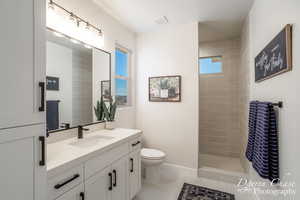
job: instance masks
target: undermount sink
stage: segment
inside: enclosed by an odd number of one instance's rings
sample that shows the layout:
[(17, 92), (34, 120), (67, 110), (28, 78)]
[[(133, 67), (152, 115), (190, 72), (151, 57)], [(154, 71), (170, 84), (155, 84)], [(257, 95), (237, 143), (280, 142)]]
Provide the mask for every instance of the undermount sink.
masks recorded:
[(106, 142), (115, 138), (111, 136), (96, 135), (95, 136), (91, 136), (81, 139), (76, 140), (78, 141), (72, 142), (68, 145), (77, 146), (75, 147), (85, 148), (90, 147), (96, 145), (97, 145), (102, 142)]

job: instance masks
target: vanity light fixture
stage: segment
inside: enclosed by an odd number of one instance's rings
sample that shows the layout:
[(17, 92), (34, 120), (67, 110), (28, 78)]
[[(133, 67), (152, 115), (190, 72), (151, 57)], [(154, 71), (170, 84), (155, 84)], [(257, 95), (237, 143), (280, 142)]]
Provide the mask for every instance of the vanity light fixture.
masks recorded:
[(91, 24), (87, 21), (78, 16), (72, 12), (63, 7), (52, 0), (49, 0), (48, 5), (48, 9), (52, 11), (56, 10), (58, 12), (58, 10), (63, 12), (59, 12), (60, 13), (65, 13), (65, 15), (71, 22), (76, 24), (79, 29), (81, 24), (86, 25), (84, 29), (94, 33), (96, 32), (98, 36), (103, 37), (103, 33), (102, 30), (94, 25)]
[(48, 9), (53, 10), (55, 9), (54, 6), (53, 2), (54, 1), (50, 0), (48, 4)]

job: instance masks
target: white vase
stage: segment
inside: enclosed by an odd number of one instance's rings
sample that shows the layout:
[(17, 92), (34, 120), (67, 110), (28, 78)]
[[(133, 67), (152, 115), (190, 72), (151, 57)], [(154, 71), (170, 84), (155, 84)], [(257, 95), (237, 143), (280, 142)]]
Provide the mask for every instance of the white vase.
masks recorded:
[(106, 121), (105, 124), (105, 129), (109, 130), (113, 130), (115, 127), (115, 122), (113, 121)]

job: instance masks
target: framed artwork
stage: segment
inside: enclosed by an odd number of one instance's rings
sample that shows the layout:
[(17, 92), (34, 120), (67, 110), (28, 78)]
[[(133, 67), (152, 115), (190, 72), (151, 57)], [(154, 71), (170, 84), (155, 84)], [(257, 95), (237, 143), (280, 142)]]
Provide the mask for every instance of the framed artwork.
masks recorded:
[(111, 87), (110, 80), (103, 80), (105, 81), (101, 81), (101, 96), (103, 97), (104, 101), (109, 101), (111, 96)]
[(292, 70), (292, 25), (287, 25), (256, 57), (255, 60), (255, 81), (260, 82), (278, 75), (288, 71)]
[(149, 80), (149, 101), (156, 102), (180, 102), (181, 100), (181, 76), (177, 75), (175, 76), (168, 76), (150, 77)]
[(57, 77), (47, 76), (46, 79), (46, 89), (49, 90), (55, 91), (59, 91), (59, 78)]

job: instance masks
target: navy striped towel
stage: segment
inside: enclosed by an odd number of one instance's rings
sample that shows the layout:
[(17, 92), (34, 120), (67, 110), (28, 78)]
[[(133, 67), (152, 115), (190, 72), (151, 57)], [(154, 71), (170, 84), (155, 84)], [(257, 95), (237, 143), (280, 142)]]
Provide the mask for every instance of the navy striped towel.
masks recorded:
[[(249, 151), (247, 146), (247, 151), (246, 155), (250, 154), (246, 157), (251, 161), (248, 157), (252, 158), (252, 163), (253, 167), (262, 178), (266, 178), (275, 183), (279, 181), (279, 150), (278, 146), (277, 123), (276, 114), (274, 109), (272, 103), (266, 102), (257, 102), (256, 119), (255, 126), (255, 130), (254, 135), (252, 131), (252, 140), (250, 143)], [(250, 125), (249, 127), (249, 141), (250, 139)]]
[(249, 122), (248, 127), (249, 131), (248, 136), (248, 143), (246, 152), (246, 156), (249, 161), (252, 161), (253, 157), (253, 152), (255, 136), (256, 126), (257, 111), (257, 107), (258, 101), (252, 101), (250, 102), (249, 111)]

